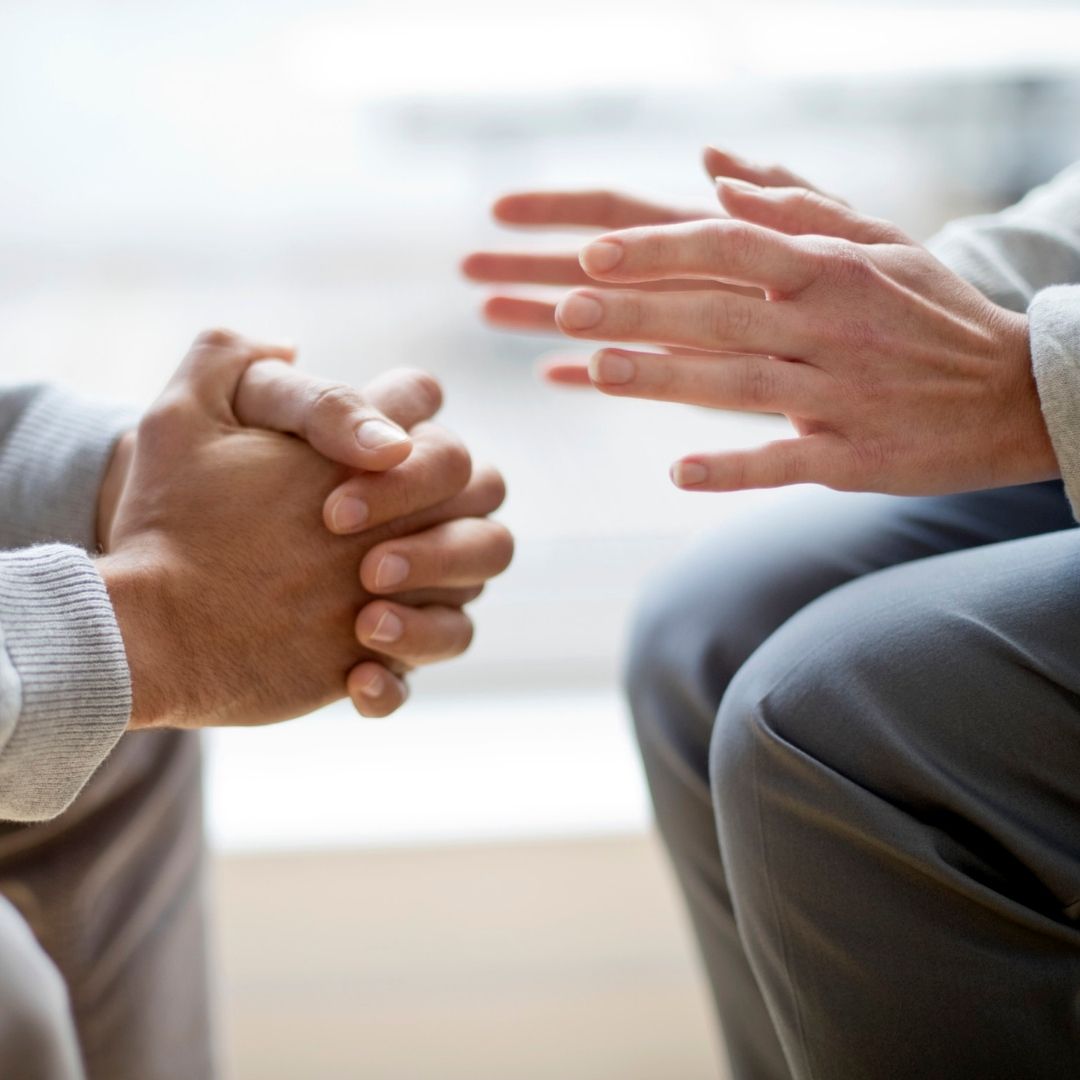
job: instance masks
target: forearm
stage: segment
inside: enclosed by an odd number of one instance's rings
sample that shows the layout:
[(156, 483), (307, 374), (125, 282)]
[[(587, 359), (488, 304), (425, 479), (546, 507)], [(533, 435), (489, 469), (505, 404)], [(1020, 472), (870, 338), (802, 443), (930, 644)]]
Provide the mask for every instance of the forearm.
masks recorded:
[(0, 389), (0, 549), (11, 549), (49, 541), (68, 543), (92, 552), (97, 546), (97, 517), (99, 492), (118, 438), (132, 420), (127, 410), (88, 402), (48, 385)]
[(131, 704), (131, 689), (124, 647), (110, 600), (98, 571), (84, 552), (70, 546), (51, 545), (0, 554), (0, 819), (26, 821), (49, 819), (66, 808), (115, 744), (127, 726)]

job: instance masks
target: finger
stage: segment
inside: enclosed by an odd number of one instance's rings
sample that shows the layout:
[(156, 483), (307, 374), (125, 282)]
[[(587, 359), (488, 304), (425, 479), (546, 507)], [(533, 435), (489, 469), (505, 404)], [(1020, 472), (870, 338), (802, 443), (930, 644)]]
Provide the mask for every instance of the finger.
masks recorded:
[(340, 535), (352, 534), (444, 502), (463, 490), (468, 483), (472, 470), (471, 457), (461, 441), (449, 431), (434, 424), (423, 423), (413, 429), (413, 451), (408, 460), (398, 467), (385, 472), (372, 472), (351, 476), (331, 492), (324, 504), (324, 522), (331, 532)]
[(233, 403), (238, 385), (247, 368), (256, 361), (274, 358), (283, 362), (283, 367), (295, 357), (296, 348), (292, 344), (257, 341), (225, 329), (212, 329), (201, 332), (196, 338), (169, 384), (171, 388), (181, 384), (188, 386), (209, 414), (224, 422), (235, 423)]
[(716, 216), (713, 211), (675, 208), (610, 191), (593, 190), (589, 191), (546, 191), (513, 193), (502, 197), (492, 206), (495, 219), (504, 224), (533, 227), (592, 227), (604, 229), (616, 229), (649, 224), (672, 223)]
[(589, 363), (589, 375), (595, 388), (611, 396), (634, 397), (714, 408), (807, 415), (816, 411), (827, 398), (830, 378), (819, 370), (798, 362), (760, 356), (727, 354), (708, 358), (693, 355), (641, 353), (624, 350), (604, 349), (595, 354)]
[(539, 361), (539, 372), (542, 379), (554, 385), (566, 387), (585, 388), (591, 386), (587, 357), (570, 357), (563, 354), (558, 354), (544, 358)]
[(688, 491), (725, 492), (812, 483), (843, 488), (849, 462), (849, 455), (842, 440), (830, 435), (818, 434), (772, 442), (756, 448), (708, 455), (704, 454), (688, 456), (675, 463), (671, 470), (671, 477), (676, 486)]
[(480, 584), (461, 588), (429, 588), (390, 593), (389, 597), (398, 603), (411, 607), (425, 607), (431, 605), (462, 608), (478, 599), (484, 593), (484, 585)]
[(816, 234), (836, 237), (866, 244), (893, 243), (911, 243), (905, 234), (889, 222), (861, 214), (845, 204), (805, 187), (763, 187), (720, 180), (718, 184), (718, 194), (723, 205), (733, 217), (792, 235)]
[(780, 165), (762, 165), (754, 163), (736, 154), (709, 145), (704, 151), (703, 162), (708, 176), (712, 179), (730, 178), (740, 180), (767, 187), (801, 187), (817, 190), (815, 186), (787, 168)]
[(408, 697), (408, 689), (406, 683), (383, 666), (372, 661), (366, 661), (355, 666), (347, 675), (346, 689), (357, 711), (365, 717), (376, 718), (384, 717), (394, 712), (404, 704)]
[(372, 533), (364, 537), (365, 551), (370, 547), (387, 540), (425, 530), (448, 521), (464, 517), (484, 517), (496, 511), (502, 504), (506, 496), (506, 485), (500, 473), (489, 465), (476, 470), (465, 490), (447, 501), (387, 522)]
[(380, 544), (370, 550), (360, 564), (360, 579), (365, 589), (372, 594), (391, 594), (406, 589), (467, 587), (481, 584), (505, 571), (512, 559), (514, 547), (512, 535), (502, 524), (486, 518), (455, 519), (424, 531)]
[(785, 235), (741, 221), (718, 220), (628, 230), (604, 236), (582, 248), (580, 262), (589, 275), (600, 280), (623, 283), (684, 278), (723, 280), (787, 295), (807, 287), (816, 277), (820, 268), (816, 255)]
[[(468, 256), (461, 265), (466, 276), (477, 282), (497, 284), (526, 284), (540, 286), (558, 286), (595, 284), (594, 279), (583, 270), (578, 254), (548, 255), (479, 252)], [(714, 286), (691, 281), (681, 283), (662, 281), (642, 284), (644, 288), (663, 290), (674, 288), (690, 289)]]
[(795, 303), (771, 302), (718, 291), (708, 292), (653, 294), (628, 290), (580, 290), (569, 294), (557, 305), (556, 320), (561, 330), (572, 337), (676, 346), (725, 351), (761, 353), (768, 355), (801, 356), (808, 345), (808, 333)]
[(364, 386), (362, 392), (365, 398), (370, 404), (407, 431), (422, 422), (433, 418), (440, 410), (444, 400), (442, 387), (435, 377), (422, 370), (407, 368), (394, 368), (381, 373)]
[(527, 283), (537, 285), (574, 285), (587, 283), (589, 279), (574, 254), (549, 254), (482, 252), (474, 252), (465, 257), (461, 265), (463, 275), (473, 281), (483, 283)]
[(322, 379), (282, 362), (267, 360), (250, 365), (240, 380), (233, 406), (237, 418), (243, 425), (296, 434), (327, 458), (356, 469), (385, 470), (400, 464), (411, 452), (412, 444), (407, 432), (372, 405), (362, 392), (346, 384)]
[(485, 301), (482, 310), (483, 318), (495, 328), (522, 333), (557, 333), (558, 329), (555, 322), (555, 304), (550, 302), (502, 296), (494, 296)]
[(360, 644), (388, 657), (417, 666), (458, 656), (468, 648), (473, 638), (474, 631), (472, 620), (460, 610), (434, 605), (419, 610), (385, 600), (376, 600), (361, 609), (356, 621), (356, 636)]

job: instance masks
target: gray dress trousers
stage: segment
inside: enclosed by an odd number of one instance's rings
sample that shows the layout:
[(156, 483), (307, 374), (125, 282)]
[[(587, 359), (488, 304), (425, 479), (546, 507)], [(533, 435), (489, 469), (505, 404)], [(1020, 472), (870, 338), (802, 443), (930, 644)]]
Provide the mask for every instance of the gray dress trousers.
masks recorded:
[(651, 585), (635, 628), (627, 669), (629, 696), (659, 824), (685, 897), (707, 969), (734, 1080), (1076, 1080), (1080, 1075), (1080, 536), (1059, 483), (922, 499), (788, 491), (771, 509), (710, 538)]

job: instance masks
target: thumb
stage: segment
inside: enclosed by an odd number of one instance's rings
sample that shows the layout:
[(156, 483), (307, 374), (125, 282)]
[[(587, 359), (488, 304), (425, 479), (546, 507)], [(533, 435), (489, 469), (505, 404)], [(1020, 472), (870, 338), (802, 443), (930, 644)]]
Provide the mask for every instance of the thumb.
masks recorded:
[(910, 243), (909, 237), (891, 223), (862, 214), (843, 203), (812, 189), (800, 186), (780, 187), (762, 187), (748, 181), (721, 178), (717, 180), (718, 199), (731, 216), (791, 235), (822, 235), (840, 238), (863, 244)]
[(295, 347), (286, 343), (259, 342), (225, 329), (205, 330), (197, 336), (170, 382), (167, 391), (181, 387), (196, 398), (210, 416), (220, 421), (236, 423), (232, 405), (239, 385), (247, 368), (256, 361), (272, 358), (291, 363), (295, 356)]

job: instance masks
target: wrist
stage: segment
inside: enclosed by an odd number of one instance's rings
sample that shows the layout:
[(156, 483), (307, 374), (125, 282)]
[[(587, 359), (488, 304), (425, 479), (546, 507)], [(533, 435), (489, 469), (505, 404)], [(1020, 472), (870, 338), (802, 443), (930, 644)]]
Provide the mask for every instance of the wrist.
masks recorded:
[(99, 492), (96, 521), (97, 541), (99, 549), (108, 553), (111, 546), (111, 533), (116, 510), (126, 483), (135, 446), (135, 432), (127, 431), (117, 440)]
[(175, 696), (169, 692), (172, 650), (169, 643), (165, 578), (148, 556), (127, 553), (103, 556), (96, 560), (96, 566), (106, 586), (124, 644), (131, 681), (132, 705), (128, 729), (168, 726), (175, 709)]

